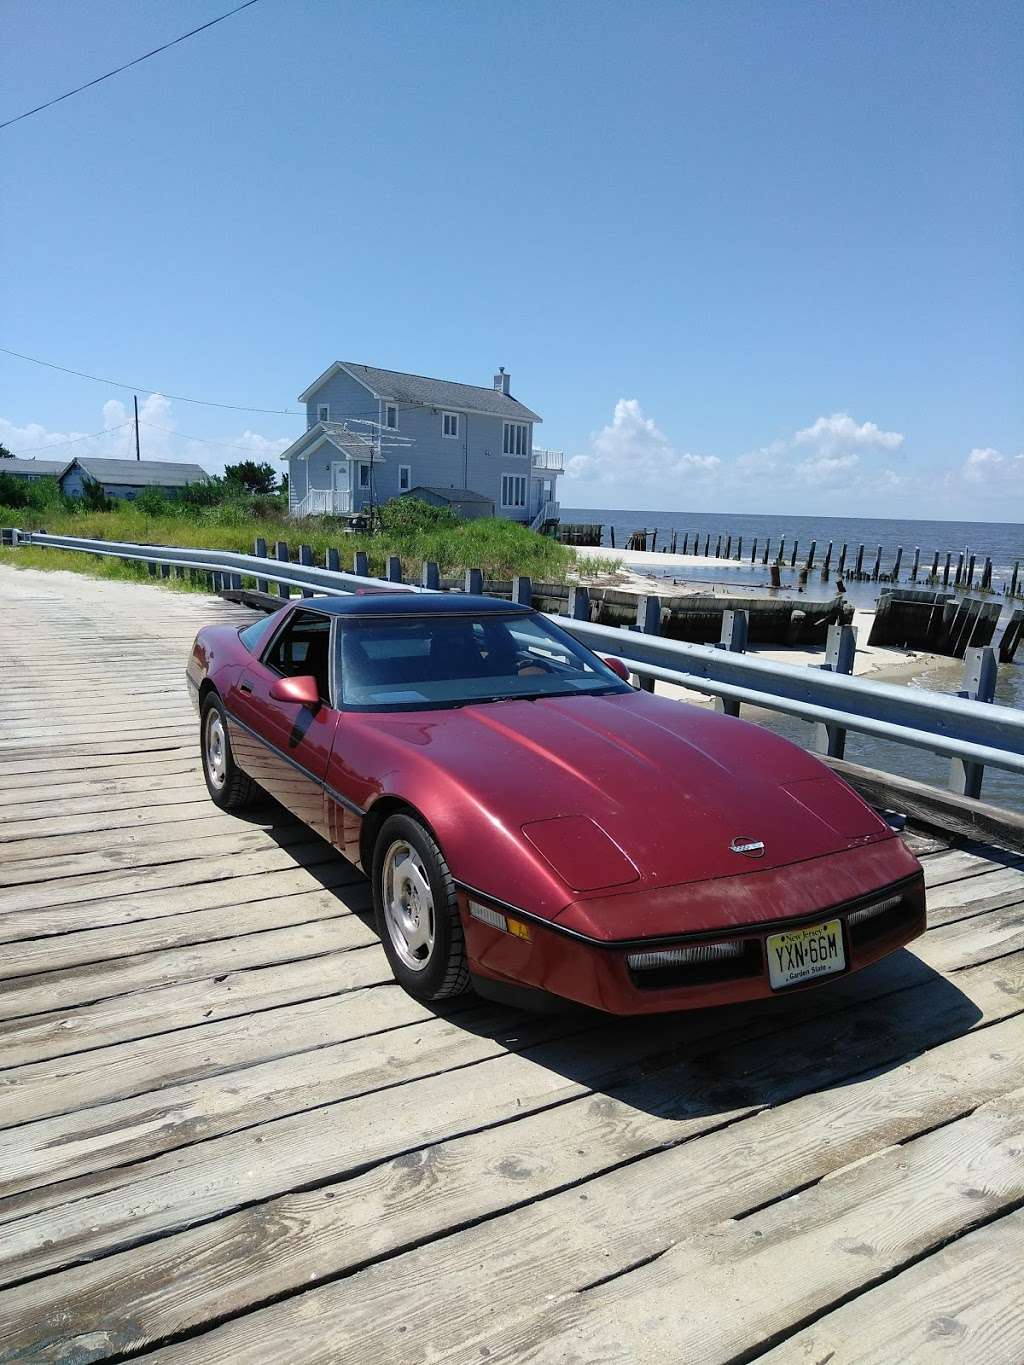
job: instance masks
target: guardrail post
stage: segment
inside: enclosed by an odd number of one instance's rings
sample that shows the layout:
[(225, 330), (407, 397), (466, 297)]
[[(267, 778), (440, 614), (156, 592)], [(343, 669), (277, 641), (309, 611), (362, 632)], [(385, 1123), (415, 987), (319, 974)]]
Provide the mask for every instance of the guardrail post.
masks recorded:
[[(314, 563), (312, 548), (308, 545), (300, 545), (299, 550), (299, 565), (312, 567)], [(303, 587), (300, 591), (303, 598), (308, 598), (314, 596), (313, 590), (309, 588)]]
[[(267, 544), (265, 538), (261, 537), (257, 537), (254, 541), (254, 555), (261, 558), (267, 558)], [(257, 590), (265, 593), (269, 593), (269, 583), (267, 579), (263, 578), (256, 578), (256, 585)]]
[[(275, 556), (278, 561), (288, 563), (290, 562), (290, 557), (289, 548), (287, 542), (280, 540), (275, 544)], [(291, 595), (291, 588), (289, 584), (278, 581), (278, 591), (280, 596), (288, 599)]]
[[(722, 619), (721, 637), (716, 647), (733, 653), (746, 653), (749, 621), (749, 613), (744, 610), (725, 610)], [(738, 717), (740, 713), (740, 702), (734, 699), (715, 697), (714, 702), (714, 709), (722, 714)]]
[[(848, 625), (834, 624), (829, 627), (826, 646), (826, 662), (820, 666), (823, 670), (852, 676), (854, 665), (857, 634), (855, 628)], [(818, 722), (814, 724), (811, 748), (816, 752), (840, 759), (844, 757), (847, 731), (843, 726), (829, 722)]]
[(152, 561), (147, 561), (147, 567), (148, 573), (150, 577), (157, 577), (157, 568), (156, 563)]
[(433, 561), (425, 561), (422, 567), (421, 586), (431, 589), (439, 589), (440, 585), (440, 578), (439, 567), (437, 563)]
[(482, 595), (483, 591), (483, 577), (482, 570), (475, 568), (470, 568), (465, 571), (464, 585), (464, 591), (469, 594), (476, 595)]
[(532, 581), (530, 575), (514, 575), (512, 582), (512, 602), (527, 606), (532, 606)]
[(572, 619), (590, 621), (590, 599), (588, 589), (584, 586), (572, 586), (569, 591), (568, 608), (568, 616)]
[(332, 572), (340, 572), (340, 555), (337, 548), (331, 547), (326, 550), (326, 568)]
[(161, 578), (166, 579), (170, 578), (171, 572), (171, 567), (169, 564), (161, 562), (160, 567), (160, 572)]
[[(651, 595), (644, 595), (637, 599), (636, 625), (630, 629), (640, 633), (656, 635), (660, 635), (661, 611), (661, 602), (659, 597)], [(639, 682), (641, 689), (653, 693), (655, 689), (655, 682), (654, 678), (640, 677)]]
[(368, 557), (365, 551), (359, 550), (354, 553), (353, 558), (353, 572), (356, 576), (367, 577), (369, 572), (368, 567)]
[(403, 579), (401, 559), (400, 556), (392, 555), (387, 557), (387, 569), (386, 576), (389, 582), (403, 583)]
[[(971, 700), (990, 703), (994, 700), (997, 677), (997, 659), (995, 649), (989, 646), (968, 649), (964, 656), (963, 686), (958, 695)], [(980, 799), (985, 765), (954, 758), (950, 762), (949, 789), (956, 793), (976, 799)]]

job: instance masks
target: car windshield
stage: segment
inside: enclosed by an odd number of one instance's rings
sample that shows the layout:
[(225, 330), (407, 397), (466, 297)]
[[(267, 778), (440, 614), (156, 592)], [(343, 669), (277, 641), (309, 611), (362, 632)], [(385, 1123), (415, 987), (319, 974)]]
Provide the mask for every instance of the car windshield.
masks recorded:
[(630, 691), (629, 687), (598, 658), (538, 614), (486, 614), (442, 616), (351, 618), (340, 622), (338, 670), (342, 707), (363, 710), (407, 710), (506, 700)]

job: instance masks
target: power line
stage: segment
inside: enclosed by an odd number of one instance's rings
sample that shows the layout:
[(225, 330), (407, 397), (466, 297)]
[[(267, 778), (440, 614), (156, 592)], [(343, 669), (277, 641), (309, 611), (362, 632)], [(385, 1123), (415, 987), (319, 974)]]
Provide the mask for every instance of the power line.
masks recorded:
[(89, 439), (94, 439), (120, 430), (130, 424), (127, 421), (112, 428), (105, 428), (99, 432), (82, 435), (78, 437), (34, 448), (30, 451), (20, 452), (14, 452), (18, 458), (28, 458), (42, 451), (65, 446)]
[(187, 433), (158, 426), (141, 418), (140, 425), (155, 430), (178, 437), (218, 447), (242, 451), (252, 456), (267, 455), (272, 452), (258, 451), (249, 446), (242, 446), (235, 443), (228, 443), (200, 437)]
[(169, 393), (161, 389), (154, 389), (143, 386), (115, 381), (82, 372), (51, 362), (23, 354), (8, 348), (0, 346), (0, 352), (38, 365), (102, 384), (152, 396), (160, 396), (170, 400), (223, 409), (271, 415), (282, 415), (305, 416), (305, 413), (298, 410), (287, 410), (265, 409), (198, 399)]
[(0, 130), (10, 126), (96, 85), (166, 50), (256, 4), (259, 0), (247, 0), (235, 8), (120, 66), (81, 85), (1, 123)]

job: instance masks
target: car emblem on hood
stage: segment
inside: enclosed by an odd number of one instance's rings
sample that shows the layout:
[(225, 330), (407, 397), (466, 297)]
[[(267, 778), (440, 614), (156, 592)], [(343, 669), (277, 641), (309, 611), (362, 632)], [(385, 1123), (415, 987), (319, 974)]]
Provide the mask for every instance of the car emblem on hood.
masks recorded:
[(732, 852), (755, 858), (761, 858), (765, 852), (765, 845), (763, 841), (744, 836), (735, 836), (729, 846)]

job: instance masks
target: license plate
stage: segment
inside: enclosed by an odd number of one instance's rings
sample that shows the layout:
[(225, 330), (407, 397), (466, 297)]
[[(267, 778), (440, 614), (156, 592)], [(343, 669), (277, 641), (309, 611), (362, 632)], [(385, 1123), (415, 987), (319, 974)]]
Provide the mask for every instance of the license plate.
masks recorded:
[(770, 982), (772, 989), (779, 989), (840, 971), (845, 967), (845, 955), (840, 921), (836, 919), (821, 924), (768, 936), (766, 941)]

